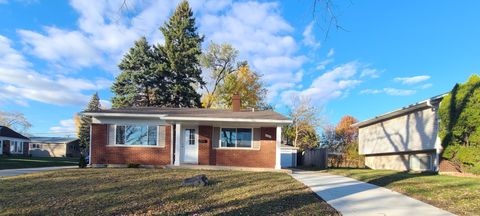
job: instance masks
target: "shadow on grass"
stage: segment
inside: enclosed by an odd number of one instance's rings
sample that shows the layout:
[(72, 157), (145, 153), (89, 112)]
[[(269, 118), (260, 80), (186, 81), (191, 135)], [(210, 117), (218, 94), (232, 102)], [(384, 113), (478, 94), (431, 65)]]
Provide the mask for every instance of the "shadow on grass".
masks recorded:
[[(208, 215), (229, 214), (261, 215), (270, 214), (283, 214), (287, 215), (304, 214), (311, 212), (315, 214), (332, 215), (339, 215), (328, 204), (318, 198), (301, 184), (295, 181), (288, 175), (277, 173), (262, 173), (219, 171), (202, 171), (184, 170), (180, 171), (166, 170), (136, 169), (107, 169), (65, 170), (38, 174), (33, 176), (8, 179), (0, 185), (0, 202), (6, 215), (45, 215), (58, 214), (69, 215), (74, 214), (97, 215), (154, 214), (165, 215), (204, 214)], [(203, 187), (180, 187), (180, 183), (185, 178), (199, 174), (206, 174), (210, 181), (210, 185)]]
[(389, 185), (398, 181), (401, 181), (413, 178), (425, 176), (429, 176), (436, 175), (435, 173), (430, 173), (428, 172), (418, 173), (402, 172), (398, 172), (393, 174), (379, 177), (368, 181), (366, 182), (380, 186), (385, 187)]

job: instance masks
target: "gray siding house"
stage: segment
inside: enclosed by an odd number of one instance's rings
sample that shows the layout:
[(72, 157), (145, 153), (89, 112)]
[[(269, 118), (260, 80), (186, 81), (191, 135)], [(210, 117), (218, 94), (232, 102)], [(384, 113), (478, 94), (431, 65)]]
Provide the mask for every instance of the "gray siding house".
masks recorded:
[(387, 169), (403, 171), (437, 171), (442, 150), (441, 143), (438, 134), (439, 119), (437, 109), (444, 95), (440, 95), (402, 108), (352, 125), (359, 128), (359, 153), (365, 156), (365, 165), (370, 168), (375, 169)]

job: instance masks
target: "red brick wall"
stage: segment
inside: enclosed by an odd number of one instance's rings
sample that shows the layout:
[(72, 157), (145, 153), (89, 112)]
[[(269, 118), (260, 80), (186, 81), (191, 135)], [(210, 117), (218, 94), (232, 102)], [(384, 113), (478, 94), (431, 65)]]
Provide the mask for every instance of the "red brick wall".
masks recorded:
[(9, 141), (5, 140), (3, 142), (3, 150), (2, 150), (4, 155), (8, 155), (10, 152), (10, 146)]
[[(269, 168), (275, 168), (276, 150), (276, 128), (261, 128), (261, 144), (260, 149), (245, 150), (233, 149), (212, 149), (211, 141), (212, 135), (212, 127), (208, 126), (199, 126), (199, 164), (204, 164), (228, 166), (254, 167)], [(205, 139), (208, 143), (200, 143), (200, 139)], [(265, 134), (271, 135), (271, 138), (267, 138)]]
[(201, 165), (205, 165), (214, 164), (214, 162), (211, 163), (210, 157), (214, 155), (212, 153), (211, 155), (212, 149), (211, 137), (212, 135), (212, 127), (210, 126), (199, 126), (199, 136), (198, 163)]
[(128, 163), (147, 165), (167, 165), (171, 163), (170, 159), (171, 147), (171, 126), (166, 126), (166, 144), (164, 148), (154, 147), (115, 147), (107, 146), (108, 140), (108, 125), (100, 124), (92, 124), (92, 157), (91, 155), (92, 164), (130, 164)]
[(29, 156), (29, 142), (24, 142), (23, 145), (23, 155), (25, 156)]

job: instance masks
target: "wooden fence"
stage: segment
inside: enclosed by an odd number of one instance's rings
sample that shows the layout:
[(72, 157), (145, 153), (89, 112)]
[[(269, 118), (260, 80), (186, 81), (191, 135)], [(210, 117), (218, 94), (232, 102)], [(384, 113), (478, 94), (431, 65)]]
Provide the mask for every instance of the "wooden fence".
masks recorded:
[(304, 166), (315, 167), (323, 169), (326, 169), (328, 160), (327, 153), (327, 149), (323, 148), (319, 148), (321, 149), (315, 149), (307, 150), (303, 151), (302, 156), (302, 165)]

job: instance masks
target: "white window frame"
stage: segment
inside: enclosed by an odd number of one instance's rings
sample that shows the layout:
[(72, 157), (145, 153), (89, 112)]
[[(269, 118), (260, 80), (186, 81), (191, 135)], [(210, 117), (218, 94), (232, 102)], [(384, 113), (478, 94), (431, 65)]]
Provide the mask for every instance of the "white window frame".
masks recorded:
[[(17, 154), (23, 154), (23, 149), (24, 143), (23, 141), (15, 140), (10, 140), (10, 153)], [(13, 152), (12, 149), (13, 143), (15, 143), (15, 147), (13, 147)], [(18, 147), (18, 142), (20, 146), (20, 148), (18, 148)], [(20, 151), (17, 150), (21, 149), (20, 150)], [(14, 150), (16, 149), (17, 151)]]
[[(159, 125), (154, 125), (136, 124), (125, 124), (119, 125), (115, 124), (114, 127), (114, 145), (112, 146), (119, 147), (154, 147), (165, 148), (161, 146), (159, 146), (158, 138), (159, 136)], [(117, 143), (117, 126), (146, 126), (147, 128), (147, 145), (134, 145), (120, 144)], [(156, 127), (156, 134), (155, 145), (148, 145), (148, 137), (149, 139), (148, 127)]]
[[(254, 128), (246, 127), (220, 127), (219, 134), (219, 141), (218, 148), (221, 149), (245, 149), (250, 150), (254, 149)], [(250, 129), (251, 131), (251, 146), (249, 147), (237, 147), (237, 138), (235, 141), (235, 147), (223, 147), (222, 144), (222, 138), (221, 140), (222, 135), (221, 134), (223, 129), (236, 129), (236, 134), (239, 128), (240, 129)]]

